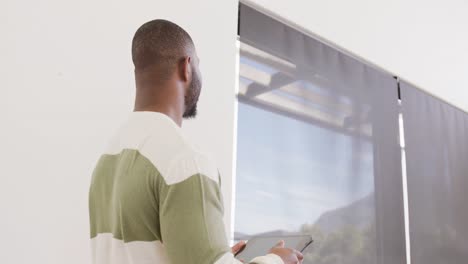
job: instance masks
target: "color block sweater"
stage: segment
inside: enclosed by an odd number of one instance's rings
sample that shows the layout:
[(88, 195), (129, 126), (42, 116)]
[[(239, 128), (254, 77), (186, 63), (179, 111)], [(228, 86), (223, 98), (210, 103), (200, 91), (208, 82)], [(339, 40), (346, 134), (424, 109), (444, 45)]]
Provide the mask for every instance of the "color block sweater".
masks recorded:
[[(89, 195), (90, 229), (92, 253), (92, 263), (101, 264), (241, 264), (233, 257), (227, 242), (223, 221), (223, 205), (218, 170), (212, 161), (189, 142), (180, 129), (169, 117), (157, 112), (133, 112), (113, 138), (104, 154), (100, 158), (93, 172)], [(270, 254), (253, 259), (250, 263), (267, 264), (283, 264), (278, 256)]]

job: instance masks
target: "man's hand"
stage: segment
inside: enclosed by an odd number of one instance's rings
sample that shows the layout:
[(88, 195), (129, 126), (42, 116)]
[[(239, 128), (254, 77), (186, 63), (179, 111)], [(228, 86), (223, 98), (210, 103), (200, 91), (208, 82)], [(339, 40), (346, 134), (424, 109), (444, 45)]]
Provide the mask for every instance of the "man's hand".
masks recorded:
[[(231, 248), (232, 250), (233, 255), (235, 255), (241, 251), (243, 250), (246, 245), (246, 242), (245, 241), (241, 241), (239, 242)], [(244, 263), (244, 260), (239, 260), (243, 263)]]
[(232, 248), (232, 253), (235, 255), (242, 250), (246, 246), (246, 242), (245, 241), (241, 241), (239, 242), (235, 245)]
[(281, 240), (268, 252), (271, 254), (275, 254), (281, 257), (284, 263), (285, 264), (301, 264), (303, 259), (303, 254), (297, 250), (288, 248), (284, 248), (285, 242)]

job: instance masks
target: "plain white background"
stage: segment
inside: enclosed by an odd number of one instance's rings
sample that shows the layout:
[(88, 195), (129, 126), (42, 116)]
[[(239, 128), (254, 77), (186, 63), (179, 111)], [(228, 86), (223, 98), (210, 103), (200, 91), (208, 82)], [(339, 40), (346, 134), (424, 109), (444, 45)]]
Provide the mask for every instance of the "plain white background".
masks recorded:
[[(110, 135), (131, 110), (134, 93), (133, 70), (130, 57), (130, 44), (134, 31), (145, 21), (156, 18), (170, 19), (184, 27), (193, 37), (199, 52), (204, 83), (199, 109), (199, 118), (184, 125), (184, 130), (204, 149), (214, 154), (223, 176), (223, 189), (226, 207), (226, 227), (231, 228), (231, 200), (234, 123), (234, 109), (237, 2), (233, 0), (167, 1), (69, 1), (49, 0), (39, 1), (3, 0), (0, 4), (0, 90), (0, 152), (1, 168), (0, 203), (1, 263), (89, 263), (89, 240), (87, 198), (91, 172)], [(434, 1), (412, 0), (373, 1), (369, 0), (344, 1), (254, 0), (259, 4), (317, 34), (457, 105), (468, 110), (468, 30), (468, 3), (461, 0)]]
[(184, 129), (194, 141), (207, 151), (213, 153), (223, 176), (223, 190), (226, 202), (226, 225), (230, 226), (230, 185), (232, 162), (235, 69), (237, 18), (237, 2), (233, 0), (171, 1), (68, 1), (56, 0), (34, 1), (8, 0), (0, 4), (1, 59), (0, 134), (1, 172), (0, 195), (0, 233), (1, 237), (0, 264), (18, 263), (81, 264), (90, 262), (88, 211), (87, 201), (91, 172), (108, 139), (132, 109), (134, 97), (133, 67), (130, 54), (131, 40), (135, 31), (142, 23), (155, 18), (170, 19), (185, 28), (192, 36), (198, 49), (204, 84), (199, 105), (199, 118), (184, 124)]

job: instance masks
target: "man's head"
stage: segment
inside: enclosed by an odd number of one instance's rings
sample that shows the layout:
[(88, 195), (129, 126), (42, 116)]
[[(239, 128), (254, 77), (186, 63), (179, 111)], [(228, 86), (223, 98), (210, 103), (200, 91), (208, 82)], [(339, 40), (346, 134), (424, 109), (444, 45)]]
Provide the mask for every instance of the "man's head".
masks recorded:
[[(183, 29), (170, 21), (158, 19), (147, 22), (142, 25), (136, 32), (132, 42), (132, 59), (135, 66), (135, 72), (138, 86), (138, 79), (147, 86), (151, 86), (150, 91), (145, 91), (145, 98), (149, 94), (160, 102), (171, 97), (166, 95), (168, 91), (163, 92), (162, 89), (169, 87), (175, 90), (174, 86), (183, 86), (184, 104), (183, 118), (195, 117), (196, 113), (196, 108), (202, 85), (201, 80), (201, 75), (199, 69), (199, 59), (196, 53), (194, 44), (189, 34)], [(167, 98), (157, 98), (165, 96)]]

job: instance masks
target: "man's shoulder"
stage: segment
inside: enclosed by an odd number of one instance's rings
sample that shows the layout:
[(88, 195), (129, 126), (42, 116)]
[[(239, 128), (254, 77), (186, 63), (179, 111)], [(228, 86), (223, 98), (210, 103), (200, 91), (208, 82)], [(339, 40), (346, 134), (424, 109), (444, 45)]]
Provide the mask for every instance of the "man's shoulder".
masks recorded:
[(207, 153), (203, 152), (183, 136), (176, 133), (161, 135), (161, 133), (155, 132), (148, 136), (138, 148), (138, 151), (154, 165), (164, 179), (167, 184), (175, 184), (185, 180), (192, 176), (199, 174), (206, 176), (218, 182), (218, 170), (211, 156)]
[(173, 158), (168, 167), (167, 174), (163, 176), (167, 184), (175, 184), (183, 181), (193, 176), (197, 176), (198, 175), (207, 177), (217, 183), (219, 182), (219, 173), (216, 165), (212, 157), (208, 153), (202, 152), (197, 149), (193, 147), (190, 147)]
[(209, 154), (203, 152), (192, 143), (179, 127), (174, 126), (167, 118), (143, 114), (138, 114), (136, 119), (132, 119), (120, 129), (109, 145), (106, 153), (111, 154), (116, 154), (125, 149), (131, 149), (136, 150), (143, 156), (150, 161), (168, 184), (174, 184), (185, 180), (192, 176), (199, 174), (203, 175), (218, 182), (218, 170), (213, 160)]
[(159, 172), (167, 184), (175, 184), (183, 181), (192, 176), (199, 175), (205, 176), (217, 182), (219, 181), (218, 176), (218, 170), (212, 156), (206, 152), (201, 151), (198, 147), (191, 143), (183, 134), (177, 133), (161, 133), (155, 130), (145, 141), (141, 146), (139, 150), (142, 155), (149, 159)]

